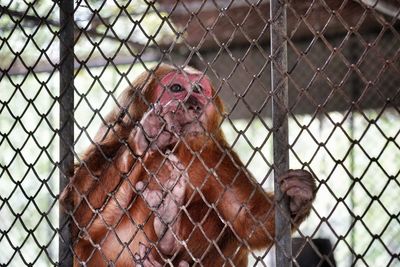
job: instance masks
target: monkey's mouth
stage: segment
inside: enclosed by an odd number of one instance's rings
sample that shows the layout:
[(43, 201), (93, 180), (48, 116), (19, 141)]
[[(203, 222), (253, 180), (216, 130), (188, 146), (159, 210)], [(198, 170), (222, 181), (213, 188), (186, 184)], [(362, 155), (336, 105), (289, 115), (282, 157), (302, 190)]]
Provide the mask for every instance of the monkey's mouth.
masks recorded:
[(204, 123), (203, 108), (197, 101), (194, 106), (193, 101), (190, 102), (188, 101), (184, 103), (180, 102), (169, 103), (164, 106), (163, 115), (164, 119), (166, 123), (166, 130), (171, 133), (177, 138), (184, 137), (190, 135), (198, 135), (205, 132)]
[(175, 143), (181, 139), (187, 137), (191, 137), (201, 135), (206, 132), (205, 124), (206, 126), (206, 119), (204, 113), (204, 107), (200, 101), (196, 97), (190, 96), (184, 101), (179, 101), (173, 100), (164, 105), (163, 108), (162, 115), (166, 124), (164, 130), (170, 133), (172, 137), (172, 142)]
[(171, 123), (167, 124), (167, 130), (171, 133), (175, 135), (177, 137), (183, 137), (189, 135), (197, 135), (205, 132), (201, 118), (201, 112), (197, 113), (197, 111), (194, 115), (189, 114), (185, 114), (185, 118), (178, 117), (171, 125)]

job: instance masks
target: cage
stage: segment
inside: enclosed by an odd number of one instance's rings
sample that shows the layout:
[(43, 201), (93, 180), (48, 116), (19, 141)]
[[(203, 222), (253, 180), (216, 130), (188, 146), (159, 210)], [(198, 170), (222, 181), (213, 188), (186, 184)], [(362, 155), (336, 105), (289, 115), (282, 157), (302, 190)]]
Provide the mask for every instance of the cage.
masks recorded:
[[(400, 39), (399, 30), (400, 2), (396, 0), (309, 0), (305, 1), (261, 0), (194, 0), (158, 1), (138, 0), (14, 1), (0, 0), (0, 266), (124, 266), (126, 258), (131, 266), (400, 266), (400, 227), (398, 197), (400, 193), (400, 109)], [(253, 187), (276, 193), (267, 207), (261, 202), (249, 209), (254, 191), (241, 202), (237, 200), (244, 191), (235, 187), (235, 178), (228, 184), (218, 175), (218, 159), (214, 168), (208, 168), (200, 152), (191, 151), (207, 169), (204, 184), (215, 174), (219, 195), (211, 202), (211, 189), (191, 182), (192, 163), (181, 160), (170, 168), (179, 169), (180, 176), (189, 181), (185, 188), (197, 192), (204, 204), (202, 218), (193, 220), (190, 209), (191, 197), (187, 195), (183, 203), (176, 200), (178, 193), (159, 182), (163, 192), (162, 203), (170, 200), (169, 213), (177, 206), (179, 215), (167, 222), (159, 208), (147, 207), (147, 219), (139, 224), (134, 215), (136, 202), (148, 202), (146, 195), (129, 182), (130, 172), (109, 177), (116, 183), (104, 189), (102, 194), (107, 197), (99, 207), (91, 206), (93, 196), (72, 186), (79, 196), (78, 208), (67, 201), (62, 208), (59, 198), (74, 176), (77, 181), (91, 180), (103, 185), (101, 173), (121, 161), (104, 150), (105, 144), (98, 138), (99, 127), (108, 127), (108, 133), (118, 135), (118, 120), (132, 119), (131, 131), (143, 128), (143, 120), (134, 120), (128, 108), (138, 110), (136, 101), (126, 106), (118, 96), (126, 89), (135, 87), (133, 81), (141, 74), (151, 79), (165, 62), (188, 77), (187, 66), (198, 70), (199, 79), (209, 79), (215, 89), (207, 104), (215, 105), (217, 95), (224, 103), (224, 111), (218, 110), (221, 120), (216, 129), (225, 133), (226, 145), (221, 148), (216, 134), (204, 133), (223, 157), (229, 158), (234, 150), (242, 164), (237, 168), (251, 178)], [(308, 170), (316, 179), (316, 194), (308, 218), (300, 225), (295, 224), (290, 207), (291, 200), (279, 185), (279, 177), (289, 169)], [(161, 248), (163, 237), (146, 236), (147, 227), (153, 228), (157, 217), (165, 226), (165, 233), (172, 234), (174, 253), (168, 254)], [(259, 233), (235, 219), (245, 210), (244, 222), (254, 221), (255, 225), (266, 223), (274, 224), (274, 232), (263, 231), (263, 245), (256, 250), (251, 240)], [(127, 135), (114, 139), (118, 147), (126, 147), (139, 166), (146, 170), (145, 156), (134, 154)], [(240, 206), (231, 219), (219, 207), (219, 199), (232, 190), (231, 207)], [(113, 223), (102, 215), (112, 201), (123, 214)], [(115, 193), (123, 184), (135, 195), (124, 207)], [(88, 147), (96, 148), (103, 158), (94, 168), (88, 163)], [(178, 220), (190, 220), (190, 230), (184, 239), (176, 228)], [(122, 224), (121, 216), (126, 216), (134, 233), (121, 233), (115, 230)], [(95, 239), (90, 230), (97, 222), (106, 232)], [(82, 225), (79, 205), (85, 206), (91, 217)], [(155, 108), (138, 89), (135, 96), (146, 104), (145, 110)], [(122, 117), (110, 122), (108, 115), (113, 109), (119, 111)], [(79, 175), (81, 168), (88, 171), (101, 169), (100, 174)], [(135, 240), (136, 233), (144, 233), (144, 248)], [(207, 234), (212, 228), (221, 230), (210, 239)], [(239, 226), (250, 229), (244, 236), (237, 232)], [(211, 212), (220, 228), (210, 226)], [(196, 245), (190, 237), (196, 235), (204, 236)], [(224, 249), (233, 241), (235, 245), (228, 254)], [(116, 236), (112, 246), (107, 246), (110, 236)], [(195, 245), (202, 247), (201, 252), (193, 253)], [(186, 145), (185, 138), (178, 137), (178, 143)], [(161, 165), (167, 164), (169, 157), (166, 153)], [(157, 176), (158, 172), (147, 171), (147, 176)], [(149, 142), (158, 144), (156, 138), (147, 137)], [(161, 84), (162, 76), (156, 76), (156, 83)], [(264, 211), (269, 217), (256, 217)], [(172, 155), (178, 150), (169, 145)], [(82, 246), (87, 248), (83, 257)]]

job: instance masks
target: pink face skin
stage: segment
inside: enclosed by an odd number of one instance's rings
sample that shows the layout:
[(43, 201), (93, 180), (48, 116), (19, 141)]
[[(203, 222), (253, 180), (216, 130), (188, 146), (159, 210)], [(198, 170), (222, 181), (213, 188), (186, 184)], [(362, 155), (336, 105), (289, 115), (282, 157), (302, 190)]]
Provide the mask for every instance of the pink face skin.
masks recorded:
[(158, 85), (156, 89), (156, 94), (158, 97), (158, 102), (162, 105), (160, 106), (165, 106), (169, 102), (175, 100), (179, 101), (184, 102), (190, 95), (194, 97), (200, 102), (202, 106), (205, 106), (212, 97), (211, 83), (206, 76), (199, 72), (186, 72), (183, 74), (177, 71), (174, 71), (164, 76), (161, 80), (161, 84)]
[[(208, 118), (210, 118), (215, 111), (215, 104), (211, 101), (213, 92), (209, 79), (200, 72), (190, 68), (186, 68), (183, 73), (178, 71), (173, 71), (165, 75), (155, 89), (155, 106), (166, 125), (166, 130), (180, 136), (185, 135), (198, 134), (209, 130)], [(155, 131), (159, 131), (158, 127), (155, 127)]]

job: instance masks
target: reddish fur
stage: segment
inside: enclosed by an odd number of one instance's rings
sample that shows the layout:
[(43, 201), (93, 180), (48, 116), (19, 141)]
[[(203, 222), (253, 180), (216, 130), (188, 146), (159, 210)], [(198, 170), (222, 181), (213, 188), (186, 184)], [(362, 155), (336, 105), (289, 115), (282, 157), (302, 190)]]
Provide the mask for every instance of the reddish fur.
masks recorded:
[[(63, 193), (62, 200), (73, 207), (74, 213), (73, 234), (74, 238), (75, 266), (79, 266), (79, 261), (84, 261), (89, 266), (108, 266), (105, 260), (112, 261), (118, 266), (130, 266), (134, 264), (133, 254), (138, 251), (139, 241), (146, 244), (157, 241), (153, 226), (153, 216), (142, 199), (134, 191), (135, 184), (141, 180), (151, 180), (149, 187), (158, 187), (157, 183), (147, 175), (145, 168), (155, 172), (163, 161), (163, 157), (157, 153), (143, 158), (144, 168), (134, 154), (135, 145), (132, 140), (135, 132), (134, 123), (140, 120), (147, 108), (146, 102), (153, 103), (157, 97), (154, 92), (158, 82), (168, 73), (174, 70), (171, 66), (160, 66), (151, 77), (143, 74), (133, 83), (132, 87), (124, 92), (120, 104), (127, 109), (129, 116), (122, 116), (118, 108), (107, 117), (106, 122), (113, 126), (113, 131), (106, 132), (107, 127), (103, 125), (96, 137), (96, 145), (91, 145), (86, 151), (81, 159), (81, 164), (77, 167), (69, 185)], [(208, 121), (207, 129), (211, 132), (217, 143), (205, 136), (197, 136), (187, 140), (188, 147), (181, 141), (177, 147), (176, 154), (179, 159), (188, 169), (191, 184), (186, 192), (187, 210), (190, 216), (182, 215), (182, 225), (179, 229), (179, 237), (186, 241), (189, 252), (182, 248), (173, 263), (179, 263), (182, 259), (193, 264), (191, 256), (202, 261), (203, 266), (246, 266), (248, 251), (268, 247), (274, 235), (273, 205), (271, 195), (265, 192), (250, 176), (236, 154), (229, 148), (219, 127), (223, 107), (221, 101), (217, 95), (213, 101), (216, 108)], [(169, 173), (166, 167), (162, 166), (158, 177), (165, 180)], [(194, 223), (201, 223), (206, 216), (201, 231), (197, 226), (193, 232)], [(211, 245), (208, 240), (216, 240), (220, 251)], [(141, 92), (145, 98), (135, 96), (135, 92)], [(101, 251), (94, 247), (92, 243), (100, 244)], [(209, 205), (215, 205), (215, 209), (209, 212)], [(119, 140), (126, 140), (127, 145), (123, 145)], [(199, 157), (193, 155), (193, 151), (199, 152)], [(143, 224), (143, 231), (139, 229), (138, 224)], [(230, 258), (231, 262), (225, 262), (225, 258)], [(96, 215), (96, 207), (101, 215)], [(113, 197), (108, 197), (109, 193), (113, 193)], [(207, 171), (214, 168), (214, 173)], [(227, 222), (231, 227), (224, 227)], [(133, 240), (127, 240), (133, 235)], [(122, 242), (127, 242), (126, 248)], [(161, 254), (155, 256), (160, 259)], [(199, 190), (194, 192), (193, 187)], [(83, 234), (82, 229), (88, 232)]]

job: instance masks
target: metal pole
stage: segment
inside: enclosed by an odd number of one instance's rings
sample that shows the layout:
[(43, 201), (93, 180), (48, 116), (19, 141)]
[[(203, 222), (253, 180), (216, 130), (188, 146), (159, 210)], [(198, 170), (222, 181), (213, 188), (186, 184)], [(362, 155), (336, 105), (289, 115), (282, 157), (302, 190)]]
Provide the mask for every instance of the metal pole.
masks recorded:
[(287, 30), (286, 17), (286, 8), (284, 0), (270, 0), (271, 36), (271, 85), (273, 93), (272, 102), (272, 113), (274, 134), (273, 139), (274, 175), (275, 203), (275, 235), (276, 257), (276, 267), (288, 267), (292, 266), (292, 251), (291, 228), (290, 214), (287, 197), (283, 195), (277, 181), (278, 177), (288, 170), (289, 166), (288, 135), (288, 89), (287, 68), (287, 44), (285, 39)]
[[(60, 128), (59, 132), (60, 138), (60, 193), (65, 188), (69, 181), (69, 177), (73, 175), (74, 156), (73, 154), (74, 132), (74, 120), (73, 116), (74, 102), (74, 16), (74, 1), (68, 0), (60, 0), (60, 64), (59, 68), (60, 78)], [(60, 209), (59, 226), (59, 266), (66, 267), (71, 267), (73, 263), (73, 258), (70, 225), (70, 218), (67, 211)]]
[[(351, 97), (353, 102), (357, 102), (357, 98), (361, 95), (360, 88), (363, 88), (359, 78), (355, 72), (354, 73), (350, 81), (351, 83)], [(360, 56), (360, 47), (358, 46), (358, 42), (355, 36), (351, 35), (349, 39), (350, 44), (350, 48), (351, 53), (350, 55), (351, 63), (356, 65), (357, 62)], [(354, 217), (350, 215), (350, 226), (353, 225), (350, 234), (350, 245), (353, 250), (356, 245), (356, 231), (357, 231)], [(355, 137), (355, 125), (354, 118), (357, 114), (357, 110), (353, 107), (351, 111), (351, 115), (349, 120), (350, 136), (353, 141)], [(349, 155), (350, 159), (350, 166), (349, 166), (351, 174), (354, 175), (356, 169), (355, 160), (355, 155), (354, 150), (355, 146), (353, 145), (351, 151)], [(355, 192), (354, 187), (355, 183), (353, 178), (351, 182), (350, 201), (350, 205), (353, 211), (356, 207)], [(354, 264), (355, 257), (354, 253), (351, 253), (349, 265), (349, 266), (353, 266)]]

